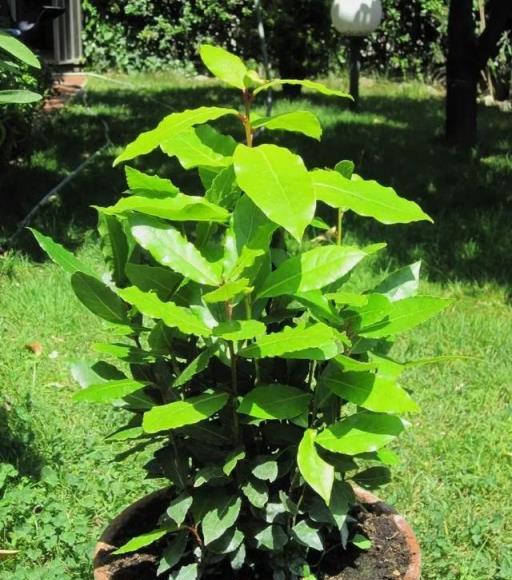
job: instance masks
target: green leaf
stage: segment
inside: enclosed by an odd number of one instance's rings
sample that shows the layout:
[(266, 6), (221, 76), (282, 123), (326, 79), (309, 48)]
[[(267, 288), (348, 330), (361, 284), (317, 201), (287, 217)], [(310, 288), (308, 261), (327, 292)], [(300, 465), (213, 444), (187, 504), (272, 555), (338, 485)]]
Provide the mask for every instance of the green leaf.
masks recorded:
[(83, 388), (87, 387), (94, 384), (104, 383), (113, 380), (117, 380), (126, 378), (124, 374), (112, 365), (103, 361), (98, 361), (92, 366), (84, 361), (82, 361), (71, 365), (71, 374), (74, 380)]
[(341, 91), (331, 89), (324, 85), (324, 84), (309, 80), (287, 79), (276, 79), (271, 81), (270, 81), (259, 87), (254, 92), (255, 95), (265, 90), (271, 89), (284, 84), (291, 85), (299, 85), (327, 96), (336, 96), (344, 98), (353, 99), (350, 95)]
[(209, 121), (214, 120), (227, 115), (239, 115), (238, 110), (218, 107), (201, 107), (196, 109), (189, 109), (182, 112), (173, 113), (164, 118), (155, 129), (140, 134), (134, 141), (130, 143), (114, 162), (115, 165), (142, 155), (148, 154), (170, 138), (188, 130), (193, 126), (203, 124)]
[(388, 468), (381, 466), (374, 466), (376, 467), (371, 467), (355, 475), (352, 479), (358, 485), (366, 489), (373, 490), (391, 482), (391, 475)]
[(343, 481), (335, 481), (333, 487), (330, 501), (328, 505), (329, 510), (339, 530), (342, 530), (346, 523), (349, 512), (355, 501), (354, 493), (352, 487), (347, 483)]
[(4, 90), (0, 90), (0, 104), (27, 104), (39, 101), (43, 98), (41, 95), (32, 91), (20, 89), (19, 90), (13, 89), (6, 89)]
[(258, 119), (252, 123), (254, 128), (264, 127), (271, 130), (282, 130), (301, 133), (315, 139), (320, 140), (322, 133), (322, 128), (316, 115), (308, 111), (294, 111), (267, 118), (262, 118)]
[(185, 520), (193, 501), (191, 496), (186, 493), (183, 493), (171, 501), (168, 508), (166, 512), (169, 517), (175, 522), (176, 526), (180, 527)]
[(277, 479), (278, 475), (279, 469), (278, 463), (274, 460), (267, 457), (262, 457), (257, 465), (253, 468), (252, 472), (254, 476), (258, 479), (265, 481), (273, 482)]
[(368, 296), (354, 293), (352, 292), (341, 291), (333, 293), (327, 293), (326, 296), (329, 300), (333, 300), (337, 304), (347, 305), (351, 306), (360, 307), (365, 306), (368, 302)]
[(212, 357), (218, 348), (217, 344), (204, 350), (193, 360), (187, 366), (176, 379), (173, 384), (173, 387), (179, 387), (184, 385), (190, 381), (195, 376), (207, 368)]
[(242, 90), (245, 88), (244, 79), (248, 73), (248, 69), (239, 57), (231, 53), (220, 47), (206, 44), (203, 44), (200, 48), (200, 56), (204, 64), (213, 75), (222, 81), (229, 85)]
[(454, 300), (425, 296), (415, 296), (394, 302), (386, 318), (382, 321), (362, 329), (359, 334), (367, 338), (382, 338), (406, 331), (426, 321), (439, 313), (452, 303)]
[(202, 533), (205, 545), (209, 544), (223, 535), (226, 530), (234, 525), (240, 512), (241, 504), (241, 498), (234, 496), (226, 497), (225, 499), (216, 506), (208, 511), (203, 518), (201, 524)]
[(373, 291), (385, 295), (392, 302), (411, 297), (417, 294), (419, 287), (419, 279), (421, 264), (421, 260), (410, 265), (400, 269), (394, 272), (383, 280)]
[(175, 526), (168, 526), (168, 527), (157, 529), (133, 538), (118, 549), (112, 553), (115, 555), (119, 555), (134, 552), (152, 544), (166, 535), (173, 532), (177, 529)]
[(86, 274), (93, 274), (92, 270), (86, 265), (81, 262), (70, 252), (61, 245), (55, 242), (49, 237), (42, 234), (35, 229), (29, 228), (41, 248), (45, 251), (52, 261), (58, 265), (65, 271), (70, 274), (77, 272), (82, 272)]
[(297, 462), (298, 467), (302, 476), (311, 488), (323, 498), (326, 503), (329, 503), (334, 481), (334, 467), (323, 460), (317, 452), (315, 445), (316, 431), (313, 429), (307, 429), (304, 433), (303, 437), (298, 447)]
[(119, 297), (108, 287), (97, 279), (82, 272), (75, 272), (71, 278), (71, 285), (76, 295), (85, 307), (98, 316), (114, 324), (128, 324), (128, 320), (125, 305)]
[(335, 372), (339, 373), (352, 371), (361, 372), (372, 370), (376, 370), (378, 367), (378, 363), (373, 361), (370, 362), (360, 361), (342, 354), (341, 354), (331, 361), (330, 361), (324, 372), (327, 377), (327, 373), (332, 376)]
[(114, 282), (119, 286), (123, 286), (126, 280), (125, 271), (125, 267), (129, 256), (130, 250), (126, 235), (122, 225), (118, 218), (114, 216), (100, 214), (102, 225), (106, 229), (105, 234), (102, 238), (102, 250), (111, 268)]
[(324, 547), (323, 546), (322, 540), (318, 530), (310, 526), (305, 520), (302, 520), (292, 528), (292, 534), (296, 537), (298, 541), (309, 548), (312, 548), (318, 551), (322, 551)]
[(198, 317), (187, 308), (178, 306), (170, 301), (166, 302), (162, 302), (156, 294), (143, 292), (135, 286), (118, 290), (119, 295), (127, 302), (136, 307), (138, 311), (147, 316), (156, 319), (162, 320), (166, 326), (173, 328), (177, 328), (185, 334), (193, 334), (199, 336), (209, 336), (212, 332)]
[(162, 574), (178, 564), (185, 552), (188, 540), (188, 531), (181, 531), (171, 541), (169, 545), (163, 550), (161, 559), (157, 571), (157, 575)]
[(231, 527), (219, 538), (209, 545), (209, 549), (216, 554), (228, 554), (233, 552), (239, 548), (244, 538), (244, 534), (235, 527)]
[(325, 428), (316, 438), (316, 442), (329, 451), (351, 455), (367, 452), (374, 451), (386, 445), (404, 430), (404, 425), (398, 417), (390, 415), (367, 412), (359, 412)]
[(268, 487), (266, 483), (260, 479), (255, 478), (251, 478), (241, 485), (241, 489), (244, 494), (252, 505), (257, 508), (260, 509), (264, 508), (267, 503), (269, 498)]
[(315, 199), (310, 176), (301, 158), (284, 148), (273, 145), (262, 145), (252, 148), (239, 144), (234, 154), (234, 165), (238, 185), (252, 200), (269, 219), (286, 229), (294, 237), (300, 242), (305, 229), (314, 217), (315, 207)]
[(81, 401), (99, 403), (109, 403), (123, 398), (126, 396), (143, 388), (149, 384), (129, 379), (121, 379), (97, 384), (93, 384), (75, 394), (73, 398), (77, 401)]
[(183, 278), (179, 275), (167, 268), (160, 267), (128, 263), (125, 268), (125, 272), (130, 282), (144, 292), (154, 291), (161, 300), (166, 300), (173, 295)]
[(419, 411), (419, 407), (405, 390), (398, 386), (395, 381), (379, 375), (368, 372), (347, 372), (341, 373), (333, 366), (329, 366), (322, 375), (320, 382), (339, 397), (366, 409), (377, 412), (394, 413), (415, 412)]
[(239, 354), (244, 357), (249, 358), (260, 358), (281, 356), (298, 353), (301, 359), (300, 353), (307, 349), (311, 350), (310, 354), (314, 355), (316, 349), (318, 358), (313, 360), (325, 360), (325, 357), (331, 358), (337, 355), (340, 349), (338, 342), (338, 338), (335, 331), (327, 325), (318, 323), (306, 328), (298, 327), (285, 327), (282, 331), (266, 335), (257, 339), (255, 343), (241, 350)]
[(349, 323), (357, 329), (371, 325), (384, 319), (389, 313), (391, 309), (391, 304), (387, 297), (381, 294), (370, 294), (366, 296), (367, 300), (366, 304), (360, 307), (354, 307), (347, 311), (344, 311), (342, 315), (346, 323)]
[(195, 424), (206, 419), (224, 407), (229, 397), (227, 393), (218, 393), (214, 394), (205, 394), (190, 398), (184, 401), (179, 401), (160, 406), (155, 407), (144, 414), (143, 423), (143, 428), (146, 433), (155, 433), (165, 430), (178, 428), (183, 426)]
[(264, 335), (266, 331), (266, 327), (262, 322), (255, 320), (232, 320), (234, 321), (223, 322), (221, 323), (213, 329), (213, 335), (231, 341), (240, 341)]
[(246, 278), (241, 278), (241, 279), (223, 284), (220, 288), (207, 293), (203, 295), (203, 299), (208, 303), (228, 302), (241, 294), (248, 294), (254, 289), (248, 285), (250, 281)]
[(354, 180), (347, 179), (337, 171), (331, 171), (318, 169), (311, 172), (313, 187), (317, 200), (321, 201), (332, 207), (338, 208), (344, 211), (351, 210), (360, 216), (371, 217), (384, 224), (407, 223), (426, 220), (432, 222), (431, 218), (415, 203), (398, 196), (392, 188), (383, 186), (372, 180), (368, 181), (362, 179)]
[(239, 462), (244, 459), (246, 455), (245, 451), (240, 449), (236, 449), (231, 453), (230, 453), (226, 459), (226, 463), (224, 465), (222, 469), (225, 475), (229, 476), (236, 467)]
[(103, 208), (98, 208), (103, 214), (110, 215), (122, 215), (131, 212), (135, 212), (174, 221), (194, 221), (223, 222), (227, 220), (229, 215), (225, 209), (215, 205), (200, 197), (184, 195), (178, 192), (174, 197), (158, 198), (134, 195), (120, 199), (114, 206)]
[(126, 179), (130, 192), (139, 195), (144, 195), (152, 197), (173, 197), (180, 191), (169, 179), (165, 179), (155, 175), (149, 175), (129, 166), (125, 166)]
[(268, 525), (256, 535), (255, 538), (258, 543), (258, 547), (261, 547), (271, 551), (279, 551), (285, 546), (288, 541), (288, 536), (281, 525)]
[(128, 218), (132, 233), (137, 242), (152, 255), (156, 261), (165, 266), (200, 284), (219, 286), (221, 282), (220, 277), (209, 262), (205, 259), (197, 249), (173, 227), (153, 219), (132, 216)]
[(354, 171), (355, 166), (353, 162), (349, 160), (342, 160), (336, 164), (334, 169), (344, 177), (347, 179), (351, 179)]
[(110, 442), (119, 441), (127, 441), (131, 440), (136, 439), (143, 435), (143, 431), (141, 427), (127, 427), (119, 430), (106, 437), (105, 440)]
[(281, 263), (264, 281), (257, 298), (266, 298), (320, 289), (344, 276), (358, 264), (366, 255), (365, 251), (349, 246), (340, 246), (331, 245), (316, 248), (290, 258)]
[(290, 419), (296, 417), (306, 411), (309, 405), (311, 398), (311, 394), (295, 387), (277, 384), (259, 386), (255, 388), (242, 398), (238, 408), (238, 412), (262, 419)]
[(169, 577), (169, 580), (196, 580), (199, 578), (198, 565), (197, 563), (194, 563), (183, 566)]
[(231, 208), (236, 200), (235, 193), (239, 192), (237, 188), (234, 170), (232, 165), (221, 170), (213, 180), (211, 185), (205, 193), (205, 198), (209, 201), (225, 208)]
[(213, 480), (224, 479), (224, 473), (220, 465), (208, 465), (200, 469), (199, 469), (195, 476), (194, 483), (194, 488), (197, 488)]
[(145, 364), (155, 362), (155, 357), (152, 353), (139, 348), (134, 347), (124, 343), (93, 343), (93, 349), (97, 352), (103, 354), (107, 354), (133, 364)]
[(355, 546), (362, 550), (368, 550), (372, 547), (372, 543), (371, 540), (360, 534), (356, 534), (351, 541)]
[[(209, 126), (206, 126), (195, 129), (193, 128), (179, 133), (161, 144), (162, 151), (171, 157), (176, 156), (184, 169), (188, 170), (197, 167), (223, 168), (232, 164), (232, 158), (217, 151), (209, 145), (201, 138), (205, 133), (200, 129), (204, 129)], [(212, 128), (208, 128), (220, 136), (233, 141), (233, 145), (235, 145), (234, 140), (217, 132)]]
[(0, 49), (8, 53), (17, 59), (32, 67), (39, 69), (41, 68), (40, 62), (34, 53), (21, 42), (4, 30), (0, 30)]

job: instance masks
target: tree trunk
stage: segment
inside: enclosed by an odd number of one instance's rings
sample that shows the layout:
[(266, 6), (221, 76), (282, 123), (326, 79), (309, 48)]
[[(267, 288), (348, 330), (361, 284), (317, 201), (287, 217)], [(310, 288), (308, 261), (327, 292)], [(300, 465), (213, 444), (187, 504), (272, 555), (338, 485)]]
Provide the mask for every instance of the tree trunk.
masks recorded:
[(476, 144), (477, 120), (477, 87), (479, 71), (478, 60), (477, 39), (475, 33), (475, 24), (472, 11), (472, 0), (451, 0), (450, 4), (448, 28), (447, 88), (446, 109), (446, 136), (449, 143), (455, 145), (468, 148)]

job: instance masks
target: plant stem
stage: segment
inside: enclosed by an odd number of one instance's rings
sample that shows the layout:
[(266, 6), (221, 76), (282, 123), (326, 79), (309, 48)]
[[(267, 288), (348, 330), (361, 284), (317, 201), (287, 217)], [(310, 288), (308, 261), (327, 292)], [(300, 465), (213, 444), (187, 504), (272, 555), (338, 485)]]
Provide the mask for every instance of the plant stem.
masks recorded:
[(341, 245), (342, 239), (342, 227), (343, 211), (340, 209), (338, 209), (338, 214), (337, 235), (337, 245)]
[(243, 90), (243, 98), (245, 113), (242, 119), (244, 125), (245, 131), (246, 143), (248, 147), (253, 147), (253, 132), (250, 118), (252, 99), (253, 99), (252, 94), (247, 90)]
[[(231, 365), (231, 404), (233, 416), (233, 433), (236, 442), (239, 442), (240, 436), (239, 419), (236, 407), (236, 399), (238, 395), (237, 357), (234, 347), (233, 341), (227, 340), (226, 342), (228, 349)], [(225, 305), (227, 319), (231, 322), (232, 318), (233, 306), (230, 302), (226, 302)]]

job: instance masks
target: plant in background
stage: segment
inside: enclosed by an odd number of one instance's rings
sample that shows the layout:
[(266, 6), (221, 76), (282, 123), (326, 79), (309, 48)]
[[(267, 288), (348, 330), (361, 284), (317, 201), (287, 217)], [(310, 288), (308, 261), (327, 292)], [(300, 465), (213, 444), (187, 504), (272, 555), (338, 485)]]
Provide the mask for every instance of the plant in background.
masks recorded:
[[(386, 246), (383, 242), (360, 248), (342, 243), (342, 215), (348, 211), (388, 224), (430, 220), (417, 204), (398, 196), (394, 190), (354, 174), (352, 162), (342, 161), (333, 169), (308, 169), (299, 155), (285, 148), (256, 141), (255, 130), (298, 132), (319, 140), (322, 132), (318, 119), (309, 111), (296, 111), (265, 119), (251, 111), (254, 100), (266, 90), (284, 84), (300, 84), (323, 95), (347, 96), (312, 81), (280, 80), (264, 81), (237, 57), (217, 47), (203, 45), (200, 57), (215, 76), (241, 93), (243, 108), (201, 107), (171, 114), (127, 146), (116, 160), (117, 165), (158, 149), (177, 158), (185, 170), (197, 170), (206, 191), (202, 198), (183, 194), (169, 178), (147, 174), (126, 166), (128, 192), (114, 206), (99, 208), (99, 228), (109, 272), (100, 276), (46, 236), (33, 232), (43, 249), (71, 275), (71, 284), (80, 302), (110, 325), (113, 342), (94, 345), (100, 356), (119, 360), (115, 365), (102, 359), (90, 368), (82, 365), (74, 369), (83, 387), (75, 399), (95, 403), (113, 403), (132, 414), (129, 422), (108, 439), (135, 443), (135, 450), (150, 444), (157, 448), (147, 468), (149, 475), (170, 480), (173, 496), (156, 529), (132, 539), (116, 552), (122, 555), (156, 542), (162, 559), (158, 571), (179, 578), (225, 577), (246, 566), (269, 578), (315, 577), (323, 551), (353, 542), (364, 545), (355, 535), (353, 483), (370, 487), (389, 481), (388, 467), (398, 460), (387, 447), (407, 426), (402, 416), (419, 408), (399, 382), (408, 367), (436, 360), (398, 362), (387, 356), (395, 336), (429, 319), (447, 306), (450, 301), (418, 294), (419, 263), (395, 272), (374, 288), (358, 291), (347, 283), (357, 265)], [(315, 213), (322, 204), (337, 210), (338, 243), (307, 241), (307, 232), (322, 223)], [(207, 123), (225, 117), (239, 120), (245, 141), (241, 144)]]

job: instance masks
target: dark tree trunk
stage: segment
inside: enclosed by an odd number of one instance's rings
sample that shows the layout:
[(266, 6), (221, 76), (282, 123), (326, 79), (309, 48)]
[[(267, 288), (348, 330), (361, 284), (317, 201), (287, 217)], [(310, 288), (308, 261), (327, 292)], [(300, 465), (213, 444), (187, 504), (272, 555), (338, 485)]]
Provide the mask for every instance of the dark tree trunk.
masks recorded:
[(477, 89), (479, 69), (478, 64), (477, 38), (475, 32), (475, 24), (472, 11), (472, 0), (451, 0), (450, 5), (448, 28), (447, 88), (446, 109), (446, 137), (450, 144), (466, 147), (472, 147), (476, 142), (477, 120)]

